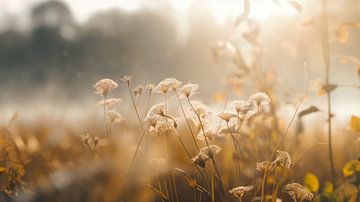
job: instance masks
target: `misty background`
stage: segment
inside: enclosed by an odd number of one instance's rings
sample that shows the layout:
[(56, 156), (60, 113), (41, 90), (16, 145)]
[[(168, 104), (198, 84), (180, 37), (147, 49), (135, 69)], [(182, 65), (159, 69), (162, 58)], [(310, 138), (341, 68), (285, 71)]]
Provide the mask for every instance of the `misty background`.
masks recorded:
[[(214, 13), (214, 5), (220, 5), (222, 1), (189, 1), (185, 11), (181, 6), (170, 1), (137, 1), (135, 9), (130, 2), (123, 7), (112, 6), (96, 10), (96, 4), (91, 12), (85, 3), (69, 3), (72, 1), (28, 1), (23, 5), (18, 1), (14, 1), (22, 8), (17, 7), (8, 0), (0, 0), (1, 11), (0, 32), (0, 98), (1, 108), (12, 109), (30, 103), (42, 106), (46, 103), (54, 106), (62, 104), (82, 104), (94, 100), (92, 85), (101, 78), (111, 78), (117, 81), (122, 75), (131, 74), (135, 79), (136, 84), (155, 83), (166, 77), (174, 77), (185, 82), (191, 81), (200, 84), (201, 97), (210, 98), (214, 92), (224, 89), (223, 80), (229, 72), (225, 64), (217, 63), (212, 58), (211, 47), (221, 40), (226, 40), (234, 35), (233, 21), (242, 9), (242, 0), (225, 2), (227, 8), (235, 8), (230, 12), (222, 11), (223, 15), (219, 19), (219, 11)], [(303, 92), (303, 62), (309, 63), (309, 74), (312, 79), (323, 78), (323, 63), (318, 28), (301, 29), (298, 24), (320, 14), (320, 7), (313, 1), (306, 1), (306, 11), (302, 14), (291, 16), (274, 16), (260, 22), (262, 28), (260, 38), (264, 51), (263, 66), (275, 70), (278, 77), (277, 88), (281, 94), (291, 91)], [(331, 33), (332, 81), (342, 84), (360, 84), (353, 65), (340, 63), (335, 56), (342, 55), (352, 55), (359, 58), (360, 30), (351, 30), (348, 43), (344, 45), (336, 42), (334, 33)], [(333, 1), (329, 4), (330, 18), (330, 28), (332, 32), (344, 21), (360, 21), (360, 4), (357, 0)], [(334, 102), (338, 112), (359, 112), (360, 95), (358, 89), (346, 88), (334, 92)], [(347, 96), (347, 105), (343, 104)]]

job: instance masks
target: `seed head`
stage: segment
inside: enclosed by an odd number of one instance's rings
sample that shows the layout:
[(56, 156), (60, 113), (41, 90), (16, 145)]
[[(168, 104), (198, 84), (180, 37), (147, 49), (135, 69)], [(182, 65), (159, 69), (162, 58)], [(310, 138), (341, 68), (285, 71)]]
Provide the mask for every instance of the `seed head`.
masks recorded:
[(260, 162), (256, 163), (256, 169), (259, 171), (269, 171), (273, 169), (274, 165), (272, 162), (268, 161), (262, 161), (264, 162)]
[(135, 87), (133, 91), (133, 92), (136, 98), (137, 97), (141, 96), (141, 95), (144, 88), (144, 86), (142, 85), (138, 85), (140, 86)]
[(98, 107), (100, 105), (105, 105), (106, 109), (109, 110), (113, 109), (115, 105), (123, 101), (121, 100), (123, 99), (117, 98), (113, 98), (109, 99), (103, 100), (97, 103)]
[(114, 111), (108, 111), (107, 114), (107, 116), (111, 123), (119, 123), (123, 121), (124, 120), (126, 119), (120, 114)]
[(155, 104), (157, 105), (152, 106), (147, 115), (147, 116), (151, 116), (155, 115), (162, 116), (164, 115), (166, 110), (166, 106), (165, 103), (158, 103), (160, 104)]
[(240, 199), (245, 196), (245, 195), (250, 193), (254, 188), (254, 186), (238, 186), (240, 187), (236, 187), (228, 191), (231, 194), (237, 198)]
[(290, 183), (292, 184), (288, 184), (283, 187), (283, 191), (291, 196), (294, 201), (300, 200), (299, 201), (307, 200), (311, 201), (313, 199), (314, 195), (309, 191), (301, 185), (297, 183)]
[(259, 93), (256, 93), (250, 96), (249, 100), (248, 101), (254, 104), (259, 108), (261, 107), (265, 107), (269, 106), (271, 102), (270, 98), (267, 94), (262, 92), (257, 92)]
[(132, 79), (130, 75), (126, 75), (123, 77), (119, 79), (124, 82), (125, 86), (130, 87), (131, 82), (131, 78)]
[(229, 123), (232, 118), (236, 118), (239, 117), (235, 114), (231, 112), (221, 112), (223, 113), (219, 113), (217, 116), (224, 120), (225, 122)]
[(196, 94), (196, 92), (199, 87), (199, 85), (197, 84), (190, 83), (185, 85), (180, 89), (180, 92), (183, 97), (184, 96), (188, 98), (195, 94)]
[(166, 78), (158, 84), (155, 88), (155, 92), (166, 94), (171, 90), (175, 91), (177, 89), (181, 86), (182, 82), (181, 82), (174, 78)]
[(286, 168), (289, 169), (291, 168), (292, 163), (290, 155), (288, 152), (284, 151), (277, 150), (276, 153), (277, 151), (277, 156), (274, 162), (276, 164)]
[(118, 84), (112, 80), (110, 79), (101, 79), (103, 80), (99, 80), (93, 87), (95, 88), (95, 94), (98, 94), (104, 97), (106, 97), (107, 96), (109, 92), (118, 87)]

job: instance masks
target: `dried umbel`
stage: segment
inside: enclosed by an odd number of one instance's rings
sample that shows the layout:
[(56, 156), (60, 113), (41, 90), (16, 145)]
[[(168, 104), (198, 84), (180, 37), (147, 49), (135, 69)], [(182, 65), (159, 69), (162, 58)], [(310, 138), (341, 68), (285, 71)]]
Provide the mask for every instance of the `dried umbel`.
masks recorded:
[(191, 109), (193, 113), (197, 114), (202, 118), (203, 118), (211, 114), (212, 112), (212, 110), (206, 105), (199, 101), (195, 101), (193, 102), (192, 103), (192, 104), (194, 108), (195, 109)]
[(256, 105), (259, 111), (260, 108), (264, 108), (269, 106), (271, 102), (270, 98), (267, 94), (262, 92), (257, 92), (259, 93), (256, 93), (250, 96), (249, 100), (247, 101), (250, 102)]
[(180, 89), (180, 91), (181, 95), (188, 98), (195, 94), (196, 94), (196, 92), (199, 87), (199, 85), (197, 84), (190, 83), (185, 85)]
[(147, 117), (153, 116), (155, 115), (162, 116), (164, 115), (166, 110), (166, 106), (165, 103), (161, 103), (157, 104), (151, 107), (147, 115)]
[(119, 79), (124, 82), (125, 86), (126, 86), (130, 87), (131, 81), (131, 76), (130, 75), (126, 75), (123, 77)]
[(154, 84), (147, 84), (145, 87), (149, 92), (151, 95), (153, 92), (155, 87)]
[(288, 169), (290, 169), (292, 164), (291, 158), (289, 153), (285, 151), (276, 150), (278, 151), (276, 151), (277, 155), (277, 156), (274, 162), (277, 165), (279, 165)]
[(163, 120), (159, 120), (161, 121), (157, 121), (157, 123), (155, 127), (155, 131), (157, 135), (166, 134), (174, 130), (174, 124), (170, 122), (172, 121), (170, 120), (166, 120), (168, 121)]
[(283, 187), (283, 192), (287, 193), (294, 201), (296, 201), (301, 200), (299, 201), (307, 200), (311, 201), (313, 199), (314, 195), (304, 187), (301, 185), (297, 183), (290, 183), (292, 184), (288, 184)]
[(106, 109), (109, 110), (113, 109), (115, 105), (123, 101), (121, 100), (123, 99), (117, 98), (113, 98), (109, 99), (103, 100), (97, 103), (97, 105), (105, 105)]
[(135, 97), (137, 97), (141, 96), (142, 92), (143, 92), (144, 86), (142, 85), (138, 85), (140, 86), (135, 87), (133, 91)]
[(245, 195), (250, 193), (254, 188), (254, 186), (238, 186), (240, 187), (236, 187), (228, 191), (228, 192), (234, 196), (239, 199), (243, 199), (241, 198), (245, 196)]
[(269, 171), (273, 169), (274, 167), (274, 163), (269, 161), (262, 161), (264, 162), (260, 162), (256, 163), (256, 169), (259, 171)]
[(181, 85), (183, 83), (174, 78), (167, 78), (162, 81), (155, 87), (155, 91), (159, 93), (167, 94), (170, 90), (175, 90), (179, 88)]
[(114, 111), (108, 111), (107, 113), (107, 117), (111, 123), (119, 123), (123, 121), (124, 120), (126, 119), (120, 114)]
[(220, 114), (216, 115), (226, 122), (229, 123), (232, 118), (236, 118), (239, 117), (235, 114), (231, 112), (221, 112), (223, 113), (218, 113)]
[(248, 113), (251, 109), (252, 111), (252, 107), (250, 102), (242, 100), (237, 100), (232, 102), (232, 105), (237, 113), (240, 114), (244, 115)]
[(95, 93), (100, 95), (104, 97), (106, 97), (107, 96), (109, 92), (118, 87), (118, 84), (112, 80), (110, 79), (101, 79), (103, 80), (99, 80), (94, 86), (95, 90)]
[(192, 163), (194, 163), (199, 166), (204, 168), (206, 166), (206, 162), (210, 159), (214, 157), (215, 155), (221, 151), (221, 147), (220, 147), (216, 145), (209, 145), (208, 147), (204, 147), (200, 149), (199, 153), (193, 158), (191, 160)]
[(151, 126), (155, 128), (157, 123), (159, 119), (159, 117), (154, 115), (149, 115), (151, 116), (147, 116), (144, 121), (146, 125), (147, 124), (149, 126)]

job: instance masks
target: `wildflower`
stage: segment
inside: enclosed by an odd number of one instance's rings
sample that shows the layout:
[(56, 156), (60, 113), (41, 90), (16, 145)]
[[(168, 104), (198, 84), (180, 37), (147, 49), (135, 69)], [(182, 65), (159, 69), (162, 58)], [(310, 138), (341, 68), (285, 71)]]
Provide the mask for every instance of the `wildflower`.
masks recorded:
[(244, 114), (242, 115), (246, 114), (252, 109), (251, 104), (250, 102), (242, 100), (235, 100), (237, 101), (233, 101), (232, 104), (235, 110), (238, 114)]
[(154, 84), (147, 84), (145, 87), (149, 92), (151, 95), (153, 92), (155, 87)]
[(98, 144), (99, 142), (99, 137), (95, 137), (93, 141), (94, 145), (95, 148)]
[(126, 75), (122, 78), (119, 79), (124, 82), (127, 87), (130, 87), (131, 77), (130, 75)]
[(313, 199), (314, 195), (309, 191), (301, 185), (297, 183), (290, 183), (292, 184), (288, 184), (283, 187), (283, 192), (287, 193), (294, 201), (301, 200), (299, 201), (308, 200), (312, 201), (311, 200)]
[(181, 85), (183, 83), (174, 78), (167, 78), (162, 81), (155, 87), (155, 91), (159, 93), (167, 94), (169, 90), (175, 90), (179, 88)]
[(105, 105), (106, 109), (110, 110), (113, 109), (116, 104), (122, 102), (122, 99), (118, 98), (113, 98), (109, 99), (103, 100), (97, 103), (97, 105)]
[(140, 86), (135, 87), (133, 91), (133, 92), (136, 98), (137, 97), (141, 96), (141, 95), (144, 88), (144, 86), (142, 85), (138, 85)]
[(206, 105), (199, 101), (196, 101), (192, 103), (193, 107), (193, 109), (191, 109), (194, 113), (198, 115), (202, 118), (203, 118), (211, 114), (212, 110)]
[(151, 115), (152, 116), (147, 116), (144, 121), (144, 122), (150, 126), (154, 127), (155, 129), (158, 119), (159, 121), (159, 118), (155, 116)]
[(261, 108), (259, 107), (268, 107), (270, 105), (271, 101), (269, 97), (266, 93), (261, 92), (257, 92), (259, 93), (256, 93), (250, 96), (249, 101), (250, 102), (256, 105), (258, 110)]
[(262, 161), (264, 162), (260, 162), (256, 163), (256, 170), (261, 171), (269, 171), (273, 169), (273, 165), (274, 165), (272, 162), (268, 161)]
[(162, 116), (164, 115), (166, 110), (166, 106), (165, 103), (160, 103), (158, 104), (157, 104), (153, 106), (152, 107), (149, 111), (147, 115), (148, 116), (157, 115)]
[(228, 191), (229, 193), (233, 195), (237, 198), (240, 199), (246, 195), (247, 194), (251, 192), (254, 188), (254, 186), (238, 186), (240, 187), (236, 187)]
[(124, 120), (126, 119), (120, 114), (114, 111), (108, 111), (107, 114), (107, 116), (111, 123), (119, 123), (123, 121)]
[(84, 145), (89, 145), (91, 141), (91, 138), (89, 134), (88, 133), (84, 135), (81, 135), (82, 140)]
[(180, 93), (184, 96), (188, 98), (195, 94), (196, 94), (196, 90), (199, 88), (199, 85), (197, 84), (190, 83), (185, 85), (180, 89)]
[(104, 79), (100, 80), (94, 85), (95, 91), (96, 89), (95, 93), (100, 95), (104, 97), (106, 97), (110, 91), (118, 87), (118, 84), (112, 80), (110, 79)]
[(216, 130), (214, 129), (207, 129), (209, 130), (205, 130), (205, 136), (204, 135), (202, 131), (201, 130), (197, 136), (197, 139), (200, 140), (205, 140), (205, 137), (208, 139), (212, 140), (213, 139), (218, 136), (218, 134)]
[(279, 165), (288, 169), (290, 169), (292, 164), (291, 157), (290, 159), (290, 154), (288, 152), (284, 151), (277, 150), (276, 153), (277, 151), (277, 156), (274, 162), (275, 163), (278, 165)]
[(170, 123), (170, 121), (169, 121), (162, 120), (158, 121), (155, 127), (155, 130), (158, 135), (161, 134), (165, 134), (173, 130), (174, 129), (173, 124)]
[(225, 122), (229, 123), (232, 118), (234, 118), (238, 117), (237, 115), (232, 113), (233, 112), (221, 112), (223, 113), (219, 113), (217, 116), (224, 120)]
[(221, 151), (221, 147), (220, 147), (216, 145), (209, 145), (208, 147), (204, 147), (200, 149), (199, 153), (193, 158), (192, 157), (191, 162), (196, 164), (204, 168), (206, 164), (207, 161), (212, 158), (218, 153)]

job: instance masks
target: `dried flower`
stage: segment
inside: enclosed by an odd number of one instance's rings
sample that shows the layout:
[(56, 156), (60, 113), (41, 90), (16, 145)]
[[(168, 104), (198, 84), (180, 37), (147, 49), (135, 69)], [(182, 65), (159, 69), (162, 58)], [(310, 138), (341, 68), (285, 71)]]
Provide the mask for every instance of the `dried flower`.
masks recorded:
[(251, 192), (254, 188), (254, 186), (238, 186), (240, 187), (236, 187), (228, 191), (229, 193), (233, 195), (237, 198), (240, 199), (246, 195), (247, 194)]
[(121, 82), (122, 80), (126, 86), (130, 87), (131, 77), (130, 75), (126, 75), (122, 78), (120, 78)]
[(111, 123), (119, 123), (123, 121), (124, 120), (126, 119), (120, 114), (114, 111), (108, 111), (107, 114), (107, 116)]
[(146, 124), (155, 128), (158, 120), (159, 120), (159, 117), (158, 116), (150, 115), (151, 116), (147, 116), (144, 121)]
[(237, 113), (239, 114), (243, 114), (244, 115), (248, 113), (252, 108), (251, 103), (247, 101), (241, 100), (237, 100), (232, 102), (232, 105)]
[(100, 95), (104, 97), (106, 97), (110, 91), (118, 87), (118, 84), (112, 80), (110, 79), (101, 79), (103, 80), (99, 80), (94, 86), (95, 90), (95, 93)]
[(223, 113), (219, 113), (217, 116), (224, 120), (225, 122), (229, 123), (232, 118), (236, 118), (239, 117), (235, 114), (231, 112), (221, 112)]
[(196, 94), (196, 92), (199, 87), (199, 85), (197, 84), (190, 83), (185, 85), (180, 89), (180, 92), (183, 97), (184, 96), (188, 98), (195, 94)]
[(288, 152), (284, 151), (277, 150), (276, 153), (277, 151), (277, 156), (274, 162), (276, 164), (286, 168), (289, 169), (291, 168), (292, 163), (290, 155)]
[(174, 128), (174, 124), (171, 123), (171, 120), (166, 120), (168, 121), (162, 120), (158, 121), (157, 122), (157, 123), (155, 127), (155, 130), (157, 135), (164, 134), (165, 134), (173, 130)]
[(144, 86), (142, 85), (138, 85), (140, 86), (135, 87), (133, 91), (133, 92), (136, 98), (137, 97), (141, 96), (141, 95), (144, 88)]
[(205, 137), (206, 135), (206, 138), (211, 140), (217, 137), (218, 135), (217, 130), (213, 129), (207, 129), (209, 130), (205, 130), (205, 136), (202, 131), (199, 131), (198, 136), (197, 134), (197, 139), (200, 140), (205, 140)]
[(84, 135), (81, 135), (82, 140), (84, 145), (90, 145), (91, 139), (90, 135), (88, 133)]
[(262, 161), (264, 162), (260, 162), (256, 163), (256, 169), (259, 171), (269, 171), (273, 169), (274, 168), (274, 164), (272, 162), (268, 161)]
[(161, 103), (157, 104), (151, 107), (147, 115), (147, 116), (151, 116), (156, 115), (162, 116), (164, 115), (166, 110), (166, 106), (165, 103)]
[(256, 93), (250, 96), (249, 101), (250, 102), (255, 104), (258, 108), (263, 107), (267, 107), (271, 102), (270, 98), (267, 94), (262, 92), (257, 92), (259, 93)]
[(147, 84), (145, 87), (149, 92), (151, 95), (153, 92), (155, 87), (154, 84)]
[(221, 147), (220, 147), (216, 145), (209, 145), (208, 147), (204, 147), (200, 149), (199, 153), (193, 158), (192, 157), (191, 162), (196, 164), (202, 167), (205, 167), (207, 161), (212, 158), (218, 153), (221, 151)]
[(103, 105), (105, 104), (106, 109), (110, 110), (114, 108), (115, 105), (123, 101), (121, 100), (123, 99), (117, 98), (113, 98), (109, 99), (103, 100), (97, 103), (97, 105)]
[(95, 137), (93, 141), (94, 145), (95, 148), (98, 144), (99, 142), (99, 137)]
[(155, 87), (155, 91), (159, 93), (167, 94), (169, 90), (175, 90), (179, 88), (181, 85), (183, 83), (174, 78), (167, 78), (162, 81)]
[(211, 114), (212, 112), (212, 110), (206, 105), (199, 101), (195, 101), (193, 102), (192, 103), (192, 104), (194, 108), (195, 109), (191, 109), (194, 113), (199, 115), (202, 119), (203, 118)]
[(297, 183), (290, 183), (292, 184), (288, 184), (283, 187), (283, 191), (291, 196), (294, 201), (301, 200), (299, 201), (307, 200), (311, 201), (313, 199), (314, 195), (309, 191), (301, 185)]

